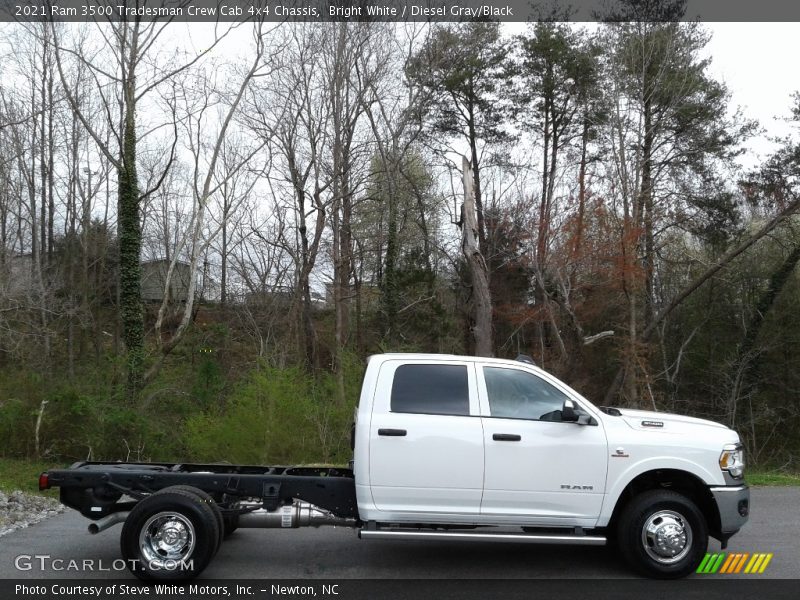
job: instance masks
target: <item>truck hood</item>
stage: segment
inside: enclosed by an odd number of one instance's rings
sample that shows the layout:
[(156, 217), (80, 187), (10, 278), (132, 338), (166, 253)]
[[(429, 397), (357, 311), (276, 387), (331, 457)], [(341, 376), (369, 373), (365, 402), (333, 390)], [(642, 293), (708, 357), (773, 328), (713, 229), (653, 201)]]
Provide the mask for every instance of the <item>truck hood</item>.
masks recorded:
[(685, 432), (699, 427), (710, 427), (715, 429), (728, 430), (729, 428), (718, 422), (687, 416), (651, 411), (626, 409), (618, 409), (627, 425), (633, 429), (674, 433)]

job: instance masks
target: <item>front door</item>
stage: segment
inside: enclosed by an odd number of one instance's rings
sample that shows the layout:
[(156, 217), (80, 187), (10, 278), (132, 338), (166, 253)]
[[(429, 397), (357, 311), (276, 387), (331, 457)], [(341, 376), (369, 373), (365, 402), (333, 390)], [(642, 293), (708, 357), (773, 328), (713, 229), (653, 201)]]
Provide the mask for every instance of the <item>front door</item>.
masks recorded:
[(580, 405), (579, 401), (555, 380), (547, 381), (544, 376), (523, 368), (488, 365), (478, 366), (485, 448), (485, 475), (481, 514), (485, 516), (520, 516), (538, 519), (543, 523), (556, 525), (561, 518), (595, 519), (600, 515), (606, 477), (607, 459), (607, 441), (602, 425), (597, 419), (589, 426), (560, 420), (564, 400), (572, 399), (578, 407), (579, 414), (589, 415)]

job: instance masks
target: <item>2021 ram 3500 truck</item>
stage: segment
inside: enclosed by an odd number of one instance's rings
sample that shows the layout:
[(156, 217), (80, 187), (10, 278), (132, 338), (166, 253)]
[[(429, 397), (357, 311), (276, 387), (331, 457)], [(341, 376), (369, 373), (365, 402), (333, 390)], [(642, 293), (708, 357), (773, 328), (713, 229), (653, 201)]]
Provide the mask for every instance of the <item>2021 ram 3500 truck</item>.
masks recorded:
[(530, 362), (446, 355), (386, 354), (369, 358), (354, 424), (352, 468), (333, 468), (142, 463), (77, 463), (70, 468), (41, 473), (40, 488), (59, 486), (61, 501), (92, 520), (89, 529), (94, 534), (122, 521), (121, 552), (132, 572), (144, 580), (187, 580), (196, 576), (208, 565), (226, 534), (238, 527), (287, 527), (335, 525), (355, 527), (361, 539), (462, 540), (559, 544), (616, 545), (630, 566), (650, 577), (677, 578), (694, 571), (707, 549), (709, 534), (725, 544), (749, 519), (749, 490), (743, 479), (743, 451), (736, 433), (721, 424), (694, 418), (644, 411), (596, 407), (562, 382)]

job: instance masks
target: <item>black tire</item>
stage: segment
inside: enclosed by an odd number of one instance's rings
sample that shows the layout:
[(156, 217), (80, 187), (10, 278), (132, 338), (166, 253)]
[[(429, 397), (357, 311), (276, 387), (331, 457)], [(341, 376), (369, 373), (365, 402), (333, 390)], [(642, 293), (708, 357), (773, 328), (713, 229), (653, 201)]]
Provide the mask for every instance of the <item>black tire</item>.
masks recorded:
[(175, 486), (163, 489), (138, 502), (131, 511), (123, 526), (120, 542), (122, 555), (129, 569), (135, 576), (144, 581), (188, 581), (200, 574), (207, 566), (218, 549), (220, 530), (216, 516), (211, 506), (196, 493)]
[[(239, 513), (223, 513), (223, 537), (228, 538), (239, 526)], [(238, 508), (239, 497), (228, 495), (223, 495), (222, 499), (223, 505), (229, 508)]]
[(216, 518), (219, 531), (219, 536), (215, 553), (218, 551), (226, 535), (225, 532), (225, 525), (222, 513), (212, 496), (203, 490), (192, 486), (184, 485), (176, 485), (164, 489), (173, 490), (183, 490), (194, 494), (210, 506)]
[(661, 489), (644, 492), (633, 498), (623, 510), (618, 523), (616, 534), (617, 545), (623, 557), (630, 566), (645, 576), (661, 579), (677, 579), (694, 572), (707, 551), (708, 543), (708, 528), (704, 517), (693, 501), (680, 493)]
[(239, 518), (239, 514), (234, 514), (230, 515), (223, 515), (224, 529), (224, 538), (228, 537), (238, 528)]

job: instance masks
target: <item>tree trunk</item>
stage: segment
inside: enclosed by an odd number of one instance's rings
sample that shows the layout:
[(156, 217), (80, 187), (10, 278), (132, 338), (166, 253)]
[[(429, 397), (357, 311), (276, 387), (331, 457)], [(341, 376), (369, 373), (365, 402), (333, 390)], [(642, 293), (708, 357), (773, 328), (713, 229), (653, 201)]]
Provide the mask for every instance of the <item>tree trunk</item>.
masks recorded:
[(223, 201), (222, 229), (221, 232), (222, 239), (221, 252), (221, 267), (220, 290), (220, 306), (224, 313), (227, 301), (227, 273), (228, 251), (228, 212), (229, 208), (228, 203), (228, 199), (226, 196)]
[(54, 116), (53, 76), (51, 59), (48, 59), (48, 125), (48, 197), (49, 201), (48, 206), (48, 221), (47, 236), (48, 242), (47, 246), (48, 262), (52, 264), (55, 238), (54, 237), (55, 204), (54, 199), (54, 159), (55, 153)]
[(40, 264), (43, 268), (46, 264), (47, 250), (47, 209), (48, 205), (47, 194), (47, 178), (46, 133), (47, 99), (46, 95), (47, 83), (47, 42), (46, 35), (43, 42), (42, 57), (42, 73), (40, 111), (41, 122), (39, 131), (40, 135), (39, 145), (40, 161), (40, 189), (41, 195), (39, 224), (40, 228), (39, 238), (40, 246), (39, 252), (40, 258)]
[[(301, 263), (298, 283), (300, 288), (301, 306), (300, 312), (302, 337), (306, 364), (309, 369), (315, 369), (319, 368), (316, 346), (316, 335), (311, 312), (311, 301), (310, 276), (315, 262), (316, 244), (312, 245), (314, 249), (310, 246), (305, 218), (305, 193), (299, 185), (297, 191), (298, 213), (301, 220), (298, 229), (300, 235), (301, 249)], [(320, 232), (324, 225), (325, 213), (318, 209), (316, 231)]]
[[(30, 151), (30, 169), (27, 178), (29, 201), (31, 232), (32, 275), (36, 277), (40, 264), (38, 225), (36, 190), (36, 151)], [(32, 120), (32, 137), (30, 141), (31, 148), (36, 148), (39, 121), (35, 116)], [(31, 115), (37, 114), (35, 85), (32, 85), (31, 104)], [(20, 157), (24, 156), (20, 152)]]
[(341, 403), (345, 401), (344, 379), (342, 355), (348, 342), (349, 325), (350, 277), (352, 266), (352, 239), (351, 230), (352, 202), (350, 186), (350, 144), (352, 139), (353, 123), (349, 104), (348, 75), (350, 66), (346, 62), (350, 59), (346, 54), (348, 42), (348, 24), (343, 22), (338, 25), (333, 70), (330, 90), (333, 121), (333, 184), (332, 189), (333, 243), (335, 323), (335, 342), (333, 366), (338, 388), (337, 400)]
[[(573, 254), (572, 258), (573, 262), (577, 260), (581, 253), (583, 239), (586, 203), (587, 196), (586, 183), (587, 159), (587, 153), (589, 138), (589, 125), (588, 118), (584, 116), (581, 140), (581, 155), (579, 164), (578, 185), (579, 183), (578, 200), (578, 208), (576, 220), (575, 231), (573, 237), (572, 252)], [(578, 270), (573, 266), (573, 274)], [(571, 280), (574, 289), (574, 277)]]
[[(133, 59), (131, 60), (124, 86), (124, 116), (122, 142), (122, 153), (118, 174), (118, 214), (120, 311), (123, 333), (123, 339), (127, 354), (127, 398), (133, 402), (143, 383), (144, 365), (144, 328), (141, 304), (140, 274), (141, 226), (139, 211), (139, 190), (136, 164), (137, 154), (136, 144), (135, 95), (135, 80)], [(137, 56), (135, 48), (130, 50), (131, 57)]]
[(654, 134), (652, 120), (652, 104), (649, 98), (645, 98), (644, 109), (644, 136), (642, 150), (642, 175), (640, 197), (640, 203), (642, 219), (642, 233), (644, 240), (643, 257), (645, 281), (645, 294), (644, 319), (648, 323), (653, 317), (655, 305), (654, 275), (655, 267), (654, 211), (653, 180), (652, 174)]
[(396, 267), (398, 251), (397, 212), (397, 202), (391, 187), (385, 200), (388, 206), (387, 235), (385, 259), (385, 264), (383, 272), (383, 284), (382, 297), (384, 317), (384, 336), (390, 346), (394, 339), (396, 331), (396, 321), (398, 306), (398, 294), (396, 276)]
[[(472, 194), (474, 198), (474, 206), (477, 219), (476, 220), (478, 248), (482, 256), (486, 257), (489, 251), (487, 246), (487, 242), (485, 226), (485, 220), (480, 172), (480, 167), (477, 146), (477, 134), (475, 124), (474, 108), (470, 103), (469, 110), (469, 138), (471, 158), (470, 162), (471, 168), (473, 189)], [(488, 270), (486, 274), (488, 281)]]
[(472, 299), (474, 310), (474, 318), (473, 335), (475, 343), (475, 355), (489, 357), (493, 356), (492, 339), (492, 306), (486, 262), (480, 250), (476, 209), (473, 191), (473, 180), (471, 166), (467, 158), (463, 157), (462, 164), (465, 196), (464, 209), (462, 249), (470, 271), (472, 290)]

